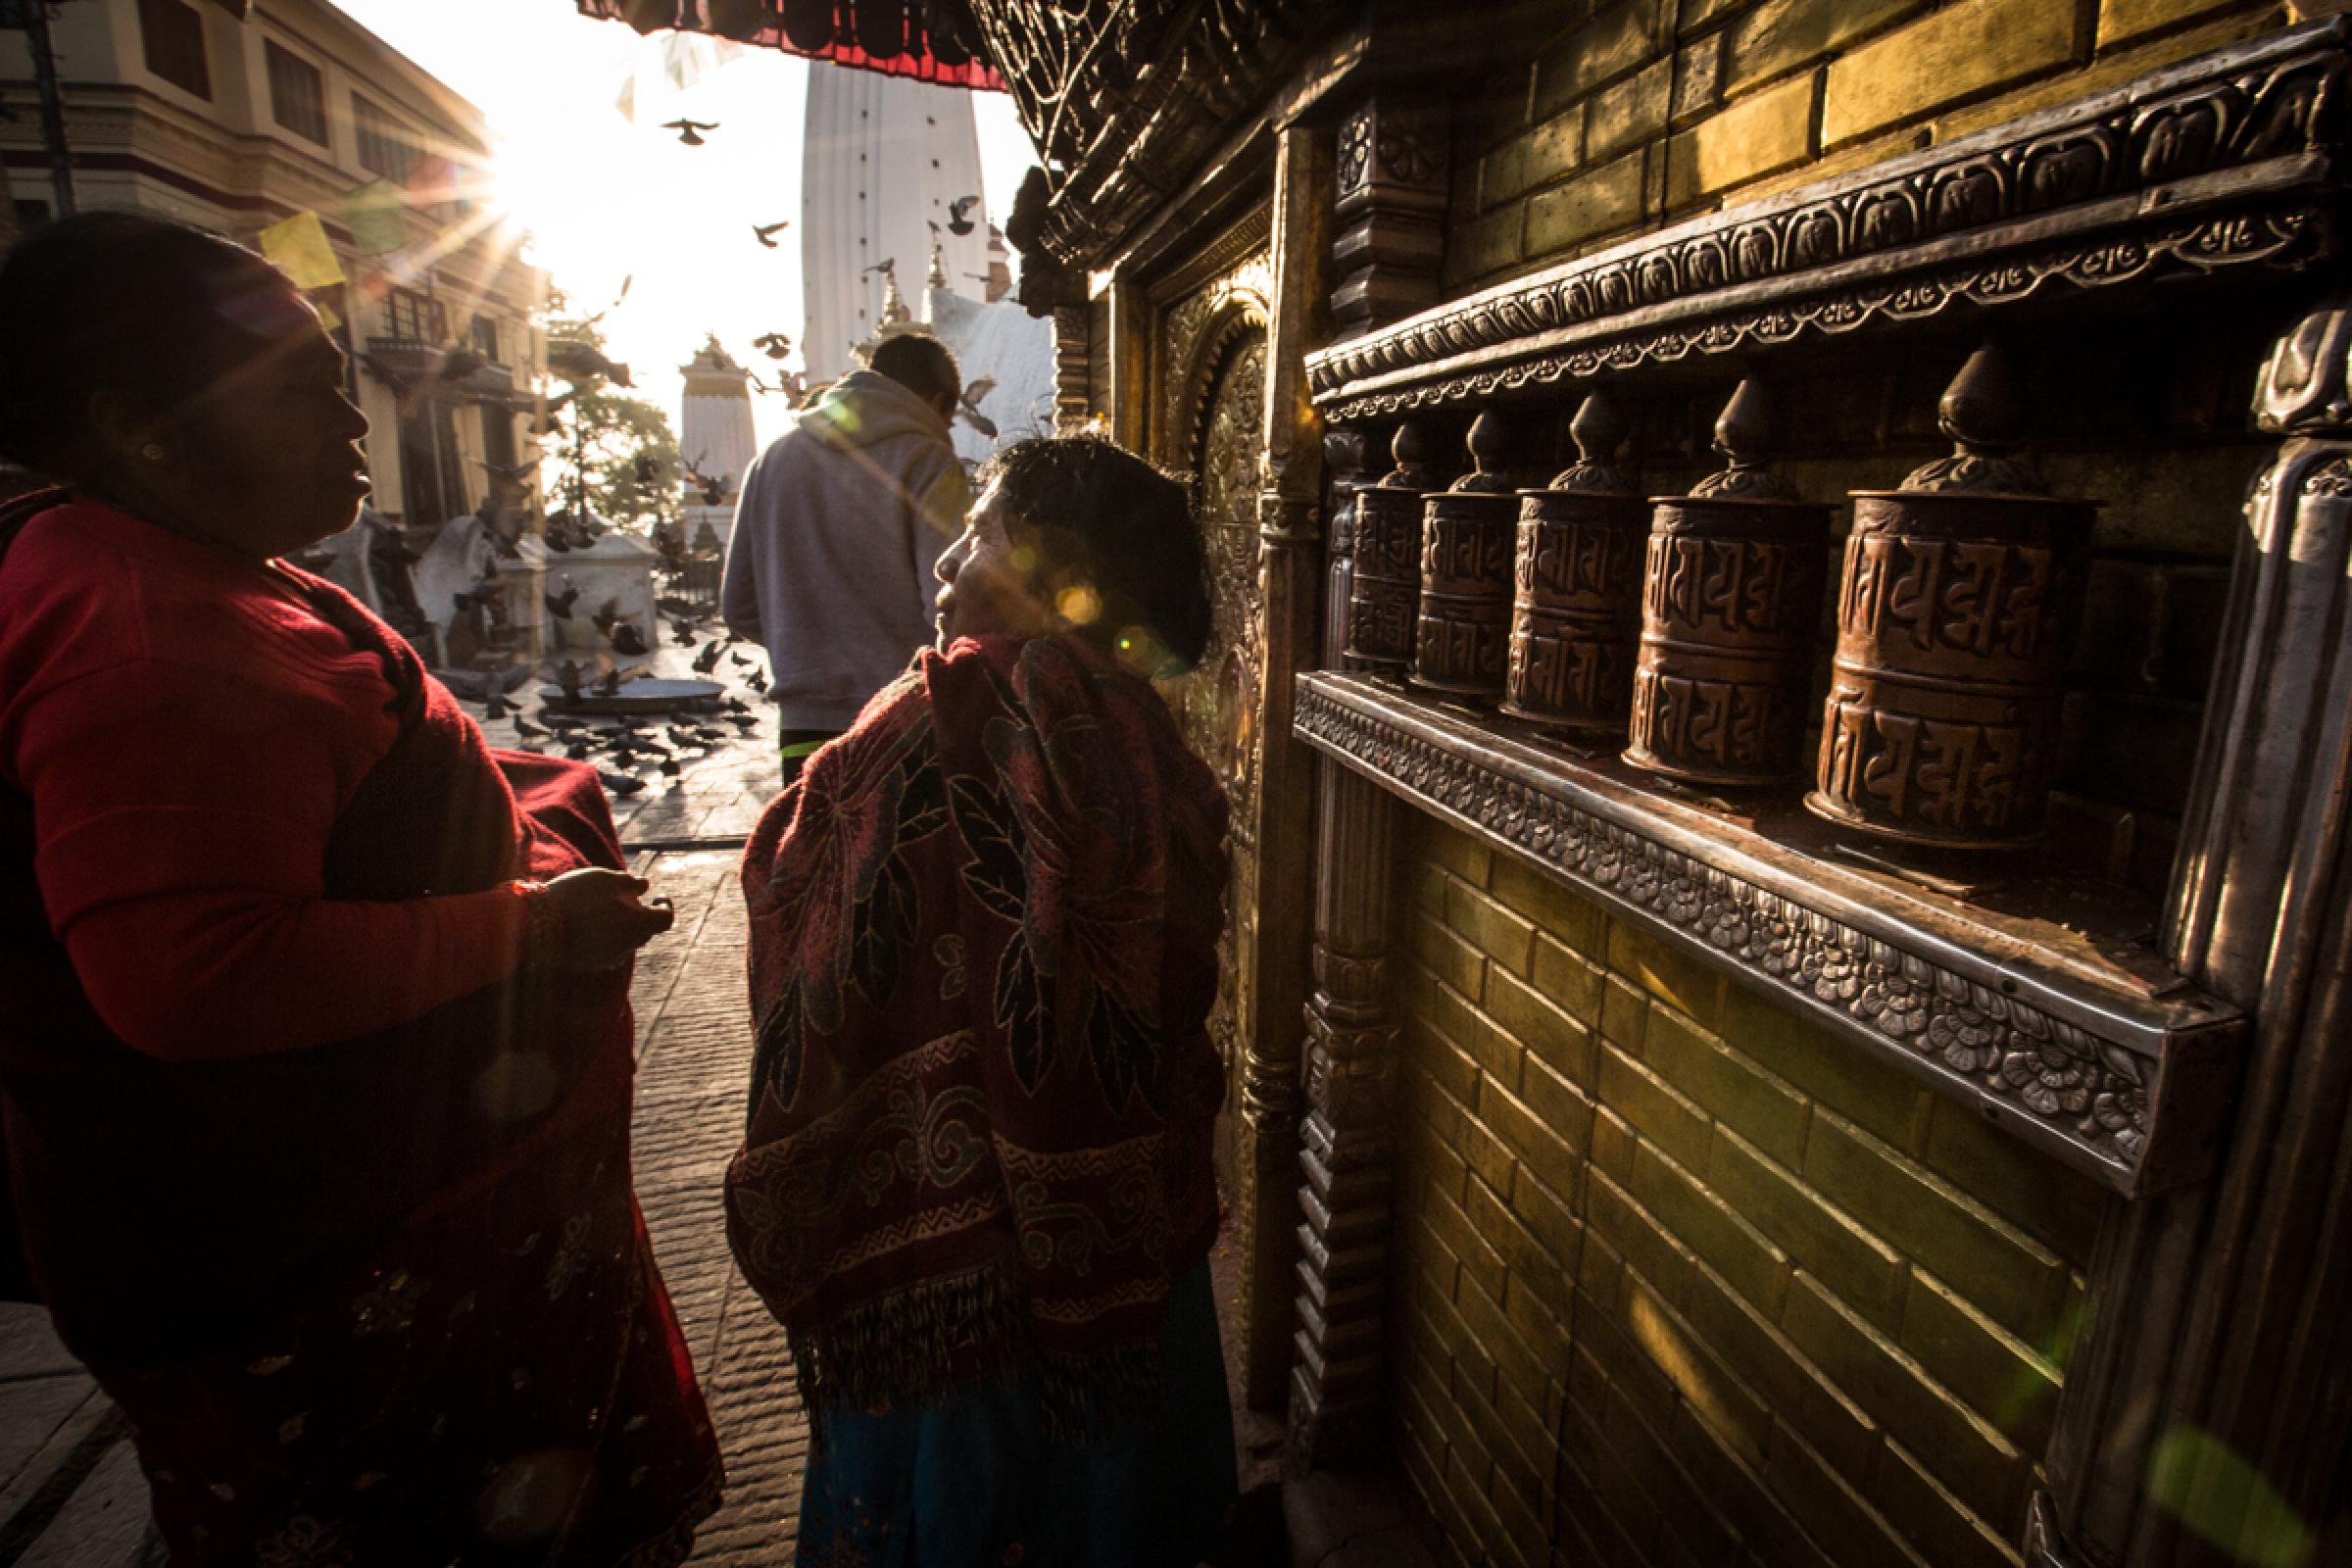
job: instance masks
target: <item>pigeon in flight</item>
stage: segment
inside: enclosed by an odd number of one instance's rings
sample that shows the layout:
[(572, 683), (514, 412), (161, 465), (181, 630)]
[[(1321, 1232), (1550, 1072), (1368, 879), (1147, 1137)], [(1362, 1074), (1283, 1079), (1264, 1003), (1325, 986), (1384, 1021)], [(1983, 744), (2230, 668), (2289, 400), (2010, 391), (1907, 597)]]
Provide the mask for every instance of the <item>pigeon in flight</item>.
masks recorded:
[(699, 122), (687, 118), (663, 123), (662, 128), (679, 130), (679, 141), (686, 146), (700, 146), (706, 144), (706, 138), (700, 132), (719, 128), (718, 122)]
[(760, 349), (765, 356), (774, 361), (781, 361), (788, 357), (791, 350), (791, 340), (788, 335), (777, 332), (768, 332), (753, 339), (753, 346)]
[(980, 435), (993, 440), (999, 435), (998, 427), (993, 420), (978, 412), (978, 405), (993, 389), (996, 383), (992, 377), (982, 377), (966, 386), (961, 395), (957, 412)]
[(958, 236), (971, 234), (976, 226), (967, 214), (980, 200), (979, 195), (967, 195), (950, 203), (949, 231)]
[(753, 224), (753, 231), (760, 244), (765, 248), (772, 249), (778, 248), (778, 242), (773, 236), (783, 228), (789, 226), (789, 220), (781, 220), (765, 225)]
[(548, 594), (543, 597), (549, 612), (557, 619), (571, 620), (572, 608), (580, 597), (581, 589), (566, 576), (560, 578), (564, 588), (561, 594)]

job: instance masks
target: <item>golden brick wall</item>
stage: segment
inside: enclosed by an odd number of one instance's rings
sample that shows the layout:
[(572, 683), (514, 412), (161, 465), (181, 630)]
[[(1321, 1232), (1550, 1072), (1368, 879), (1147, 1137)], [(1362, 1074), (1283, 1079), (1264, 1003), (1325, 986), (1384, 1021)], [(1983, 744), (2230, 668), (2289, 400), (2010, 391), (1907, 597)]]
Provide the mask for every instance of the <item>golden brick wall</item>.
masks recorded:
[(2280, 0), (1615, 0), (1592, 9), (1562, 6), (1563, 25), (1476, 92), (1460, 95), (1444, 280), (1449, 293), (1500, 280), (1664, 224), (1950, 139), (2074, 97), (2119, 85), (2161, 66), (2284, 25), (2325, 3), (2291, 7)]
[(1767, 1562), (1790, 1567), (2011, 1564), (2082, 1309), (2082, 1275), (2103, 1195), (1883, 1061), (1728, 981), (1523, 864), (1415, 811), (1402, 843), (1394, 969), (1405, 1018), (1391, 1335), (1398, 1454), (1456, 1561), (1550, 1565)]

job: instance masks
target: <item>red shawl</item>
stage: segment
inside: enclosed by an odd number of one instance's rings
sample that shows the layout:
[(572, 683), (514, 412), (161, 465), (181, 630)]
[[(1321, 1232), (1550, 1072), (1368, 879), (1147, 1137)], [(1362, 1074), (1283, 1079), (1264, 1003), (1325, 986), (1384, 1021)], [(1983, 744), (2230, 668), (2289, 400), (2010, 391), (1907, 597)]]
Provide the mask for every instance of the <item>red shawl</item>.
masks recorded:
[(1203, 1024), (1214, 996), (1224, 876), (1225, 801), (1152, 687), (1066, 639), (960, 641), (944, 656), (927, 653), (770, 807), (745, 852), (757, 1053), (747, 1138), (727, 1176), (730, 1240), (745, 1273), (788, 1330), (812, 1408), (845, 1399), (860, 1407), (926, 1397), (957, 1379), (1016, 1366), (1038, 1373), (1053, 1429), (1081, 1438), (1147, 1417), (1157, 1401), (1157, 1347), (1168, 1289), (1204, 1256), (1217, 1225), (1209, 1144), (1223, 1080)]

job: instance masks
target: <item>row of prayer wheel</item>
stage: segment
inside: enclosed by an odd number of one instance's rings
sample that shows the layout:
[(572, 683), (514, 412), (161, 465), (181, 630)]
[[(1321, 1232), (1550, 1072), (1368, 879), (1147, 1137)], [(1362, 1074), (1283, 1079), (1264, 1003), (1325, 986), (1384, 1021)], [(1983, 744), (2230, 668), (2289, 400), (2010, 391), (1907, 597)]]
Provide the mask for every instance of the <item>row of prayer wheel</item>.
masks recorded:
[[(1768, 466), (1772, 422), (1761, 388), (1743, 380), (1717, 422), (1715, 449), (1729, 464), (1683, 496), (1644, 498), (1612, 461), (1626, 428), (1604, 392), (1588, 398), (1569, 427), (1581, 459), (1542, 490), (1513, 489), (1499, 474), (1499, 428), (1483, 414), (1469, 432), (1474, 472), (1436, 491), (1409, 425), (1396, 433), (1394, 472), (1357, 488), (1347, 655), (1357, 664), (1440, 693), (1494, 701), (1513, 718), (1568, 733), (1624, 735), (1626, 762), (1658, 775), (1712, 787), (1773, 785), (1798, 775), (1812, 649), (1827, 573), (1833, 508), (1806, 502)], [(1941, 425), (1956, 453), (1917, 469), (1894, 491), (1857, 491), (1837, 602), (1837, 644), (1809, 809), (1840, 826), (1916, 846), (1972, 850), (2032, 844), (2041, 831), (2055, 748), (2062, 673), (2079, 626), (2095, 503), (2055, 498), (2026, 462), (2007, 368), (1991, 348), (1974, 355), (1941, 399)]]

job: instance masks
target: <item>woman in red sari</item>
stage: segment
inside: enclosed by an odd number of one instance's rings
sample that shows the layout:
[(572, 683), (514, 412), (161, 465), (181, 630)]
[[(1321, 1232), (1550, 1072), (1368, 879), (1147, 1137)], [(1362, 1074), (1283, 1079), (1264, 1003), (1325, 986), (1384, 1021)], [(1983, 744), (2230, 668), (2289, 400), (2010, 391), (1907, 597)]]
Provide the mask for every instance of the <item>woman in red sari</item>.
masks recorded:
[(744, 1273), (787, 1329), (814, 1427), (803, 1496), (799, 1561), (876, 1568), (1024, 1563), (1033, 1568), (1191, 1568), (1216, 1544), (1236, 1495), (1233, 1435), (1205, 1259), (1218, 1221), (1209, 1144), (1223, 1080), (1203, 1024), (1216, 991), (1226, 803), (1148, 679), (1194, 663), (1209, 629), (1200, 544), (1181, 487), (1106, 442), (1024, 442), (1004, 453), (960, 541), (941, 560), (940, 640), (771, 806), (745, 852), (758, 1045), (747, 1139), (726, 1179), (731, 1241)]
[(404, 642), (349, 596), (277, 559), (347, 526), (368, 484), (341, 356), (301, 295), (262, 259), (214, 235), (113, 213), (63, 220), (24, 240), (0, 270), (0, 443), (64, 485), (0, 512), (0, 1103), (26, 1258), (59, 1331), (127, 1415), (173, 1565), (661, 1565), (681, 1561), (719, 1483), (714, 1440), (633, 1198), (629, 1164), (631, 952), (669, 924), (627, 873), (596, 777), (585, 767), (494, 751)]

